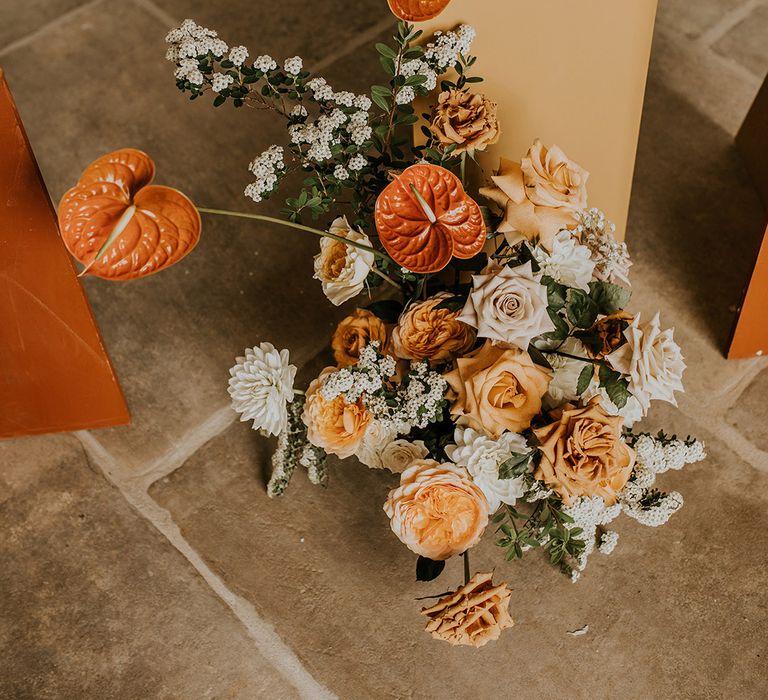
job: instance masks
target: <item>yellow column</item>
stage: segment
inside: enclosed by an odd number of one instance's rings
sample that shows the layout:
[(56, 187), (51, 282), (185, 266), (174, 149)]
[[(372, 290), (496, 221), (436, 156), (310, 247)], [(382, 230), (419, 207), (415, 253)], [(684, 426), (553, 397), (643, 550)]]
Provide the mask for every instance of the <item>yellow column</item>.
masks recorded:
[(447, 9), (433, 21), (419, 25), (427, 34), (437, 29), (449, 29), (463, 22), (473, 25), (478, 33), (471, 52), (479, 57), (473, 72), (484, 77), (485, 82), (470, 86), (498, 103), (503, 134), (500, 142), (479, 158), (488, 175), (497, 166), (499, 154), (518, 161), (537, 136), (547, 145), (554, 143), (590, 172), (588, 191), (590, 205), (602, 209), (617, 226), (617, 237), (624, 237), (657, 0), (452, 0)]

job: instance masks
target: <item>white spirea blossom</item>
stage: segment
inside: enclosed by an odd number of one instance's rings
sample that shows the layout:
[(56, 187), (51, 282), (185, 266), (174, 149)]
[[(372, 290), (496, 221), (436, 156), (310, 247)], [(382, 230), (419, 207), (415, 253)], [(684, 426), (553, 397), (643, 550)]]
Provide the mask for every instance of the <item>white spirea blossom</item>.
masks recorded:
[(255, 59), (252, 66), (263, 73), (266, 73), (277, 69), (278, 64), (271, 56), (267, 55), (260, 55)]
[(657, 527), (666, 523), (673, 514), (682, 507), (684, 500), (680, 493), (674, 491), (660, 497), (652, 506), (646, 506), (640, 501), (625, 502), (623, 505), (623, 510), (625, 514), (642, 524), (651, 527)]
[(616, 282), (630, 286), (629, 269), (632, 264), (629, 255), (626, 244), (615, 239), (615, 225), (606, 219), (604, 213), (595, 208), (579, 212), (579, 222), (573, 233), (580, 238), (582, 244), (590, 250), (592, 259), (595, 264), (594, 273), (594, 278), (601, 281)]
[[(321, 281), (323, 291), (332, 304), (339, 305), (357, 295), (363, 290), (367, 276), (374, 264), (375, 257), (373, 252), (323, 236), (320, 242), (320, 252), (314, 257), (314, 278)], [(371, 241), (363, 232), (352, 228), (345, 217), (339, 217), (332, 222), (329, 233), (366, 246), (371, 247)]]
[(662, 400), (677, 405), (674, 395), (674, 391), (683, 391), (682, 376), (685, 366), (679, 346), (673, 341), (673, 329), (661, 330), (658, 311), (649, 323), (641, 324), (641, 314), (637, 314), (630, 325), (624, 331), (626, 342), (605, 358), (616, 371), (628, 376), (629, 390), (638, 400), (647, 413), (651, 400)]
[(211, 80), (211, 88), (214, 92), (218, 93), (227, 88), (232, 84), (234, 79), (231, 75), (218, 73), (213, 73)]
[(598, 547), (598, 551), (603, 554), (608, 555), (612, 553), (615, 548), (619, 538), (619, 534), (614, 531), (604, 531), (601, 535)]
[(433, 70), (438, 73), (442, 73), (455, 64), (460, 55), (467, 56), (471, 50), (471, 46), (476, 34), (475, 29), (469, 25), (464, 24), (459, 26), (456, 32), (435, 32), (434, 40), (426, 45), (423, 57), (423, 61)]
[(483, 433), (470, 428), (457, 427), (454, 434), (455, 445), (446, 446), (445, 452), (451, 462), (466, 468), (473, 480), (483, 492), (489, 504), (489, 513), (497, 510), (501, 503), (512, 505), (525, 493), (525, 479), (523, 475), (513, 478), (503, 479), (499, 478), (499, 467), (516, 454), (526, 454), (529, 450), (526, 440), (520, 434), (505, 432), (496, 441)]
[(348, 169), (354, 172), (359, 171), (366, 167), (367, 163), (367, 159), (361, 154), (357, 154), (350, 159), (347, 165)]
[(170, 30), (166, 37), (166, 42), (170, 45), (165, 57), (170, 61), (176, 63), (183, 59), (204, 56), (210, 53), (217, 58), (222, 58), (228, 50), (227, 44), (219, 38), (216, 31), (197, 25), (192, 19), (186, 19), (181, 26)]
[(574, 520), (573, 524), (569, 525), (570, 528), (580, 528), (584, 531), (577, 537), (585, 542), (585, 549), (576, 562), (577, 571), (583, 571), (586, 567), (589, 555), (594, 551), (598, 527), (606, 525), (619, 516), (622, 510), (622, 503), (616, 503), (608, 507), (600, 496), (576, 498), (571, 505), (562, 507), (563, 512)]
[(294, 56), (285, 60), (283, 66), (286, 73), (290, 75), (298, 75), (302, 70), (303, 66), (303, 62), (302, 58), (298, 56)]
[(281, 175), (285, 172), (284, 151), (282, 147), (274, 145), (267, 149), (251, 162), (249, 166), (250, 172), (256, 177), (256, 181), (248, 185), (245, 190), (245, 194), (256, 202), (260, 202), (274, 190), (278, 183)]
[(345, 180), (349, 178), (349, 172), (341, 165), (337, 165), (333, 172), (334, 177), (340, 180)]
[(414, 88), (410, 86), (405, 86), (399, 90), (395, 96), (395, 100), (396, 104), (401, 105), (410, 104), (415, 99), (416, 95)]
[(231, 48), (229, 52), (229, 59), (235, 66), (239, 67), (243, 65), (248, 56), (248, 51), (246, 47), (242, 46), (237, 46)]
[(591, 257), (591, 251), (586, 247), (580, 244), (570, 231), (564, 230), (554, 236), (551, 252), (547, 252), (542, 246), (536, 246), (533, 252), (540, 266), (542, 275), (549, 276), (559, 283), (567, 286), (589, 291), (589, 282), (592, 280), (595, 264)]
[(236, 364), (230, 370), (230, 377), (228, 391), (232, 400), (232, 408), (241, 415), (240, 421), (253, 420), (253, 428), (261, 430), (270, 435), (277, 435), (285, 428), (288, 418), (287, 404), (293, 399), (293, 384), (297, 367), (289, 363), (289, 351), (284, 349), (279, 351), (270, 343), (262, 343), (246, 350), (244, 356), (236, 358)]

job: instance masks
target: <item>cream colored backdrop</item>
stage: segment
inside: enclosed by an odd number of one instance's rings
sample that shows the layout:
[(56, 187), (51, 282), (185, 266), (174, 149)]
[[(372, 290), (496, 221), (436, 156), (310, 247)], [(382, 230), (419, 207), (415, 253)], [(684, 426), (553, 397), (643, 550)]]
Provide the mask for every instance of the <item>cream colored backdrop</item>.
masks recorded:
[(500, 142), (479, 158), (488, 174), (496, 167), (500, 153), (517, 161), (537, 136), (547, 145), (557, 143), (567, 154), (591, 172), (588, 189), (590, 205), (600, 207), (617, 225), (617, 237), (624, 237), (657, 0), (454, 0), (436, 20), (418, 26), (427, 33), (437, 29), (449, 29), (462, 22), (472, 24), (478, 32), (472, 51), (479, 58), (474, 70), (486, 80), (473, 86), (498, 103), (503, 133)]

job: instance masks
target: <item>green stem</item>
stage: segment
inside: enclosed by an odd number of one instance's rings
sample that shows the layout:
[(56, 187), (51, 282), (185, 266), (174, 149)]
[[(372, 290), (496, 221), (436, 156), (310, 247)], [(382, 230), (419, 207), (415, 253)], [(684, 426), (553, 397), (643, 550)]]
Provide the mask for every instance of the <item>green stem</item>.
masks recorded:
[(469, 583), (470, 579), (470, 574), (469, 555), (468, 550), (462, 553), (464, 568), (464, 579), (465, 585)]
[(460, 179), (464, 187), (466, 187), (466, 160), (467, 154), (464, 150), (461, 155), (460, 168)]
[(396, 282), (391, 278), (387, 275), (375, 267), (371, 267), (371, 272), (378, 276), (382, 279), (387, 283), (395, 288), (402, 293), (403, 289), (401, 285)]
[(575, 355), (565, 352), (557, 350), (545, 350), (544, 352), (557, 355), (584, 362), (598, 365), (602, 364), (602, 361), (580, 356)]
[(326, 237), (343, 243), (372, 253), (376, 256), (393, 264), (395, 264), (393, 260), (387, 255), (370, 246), (345, 238), (341, 236), (300, 224), (265, 215), (256, 214), (226, 210), (198, 207), (198, 211), (202, 213), (227, 216), (257, 220), (280, 225), (311, 233), (321, 237)]

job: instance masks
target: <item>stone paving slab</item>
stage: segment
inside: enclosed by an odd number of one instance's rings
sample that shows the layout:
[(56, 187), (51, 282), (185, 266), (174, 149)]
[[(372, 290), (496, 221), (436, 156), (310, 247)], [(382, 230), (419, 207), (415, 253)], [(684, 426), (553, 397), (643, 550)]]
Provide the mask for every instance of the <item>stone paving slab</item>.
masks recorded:
[(68, 698), (89, 699), (298, 697), (292, 689), (263, 658), (237, 619), (168, 542), (129, 507), (124, 498), (89, 465), (77, 440), (70, 436), (35, 440), (34, 447), (23, 440), (0, 444), (0, 462), (5, 480), (13, 479), (13, 496), (0, 504), (0, 698)]
[(768, 52), (766, 52), (766, 41), (768, 41), (768, 4), (761, 4), (751, 13), (737, 24), (714, 45), (714, 50), (718, 53), (733, 59), (737, 61), (760, 79), (764, 79), (768, 70)]
[[(244, 425), (235, 425), (198, 452), (183, 468), (152, 486), (151, 496), (170, 511), (186, 537), (231, 588), (250, 600), (281, 632), (313, 675), (342, 698), (508, 697), (522, 692), (527, 697), (759, 697), (768, 690), (759, 662), (768, 650), (764, 635), (760, 552), (768, 545), (766, 512), (768, 477), (736, 459), (715, 437), (705, 434), (711, 458), (681, 474), (666, 474), (662, 486), (683, 491), (687, 505), (663, 530), (651, 531), (629, 520), (620, 521), (621, 541), (610, 559), (596, 553), (584, 578), (574, 586), (535, 555), (524, 565), (504, 563), (489, 533), (472, 557), (473, 570), (495, 568), (499, 579), (510, 580), (515, 628), (481, 651), (458, 649), (433, 641), (424, 631), (416, 596), (435, 594), (459, 583), (460, 560), (450, 561), (443, 577), (429, 585), (414, 581), (415, 558), (391, 533), (381, 506), (396, 477), (349, 463), (333, 466), (328, 490), (310, 485), (300, 473), (285, 496), (270, 501), (263, 491), (268, 444)], [(700, 431), (680, 414), (665, 417), (670, 428), (683, 434)], [(590, 625), (587, 636), (573, 637), (566, 632)]]
[(85, 4), (89, 0), (4, 0), (0, 5), (0, 53), (8, 45), (35, 31), (40, 29), (56, 18)]
[(768, 396), (768, 367), (759, 373), (745, 391), (739, 396), (730, 409), (727, 415), (728, 422), (736, 428), (743, 436), (749, 440), (759, 449), (768, 453), (768, 406), (765, 401)]
[(688, 39), (697, 39), (705, 32), (718, 25), (724, 15), (744, 5), (744, 0), (698, 0), (694, 2), (687, 0), (660, 0), (657, 12), (657, 23), (670, 28), (685, 35)]

